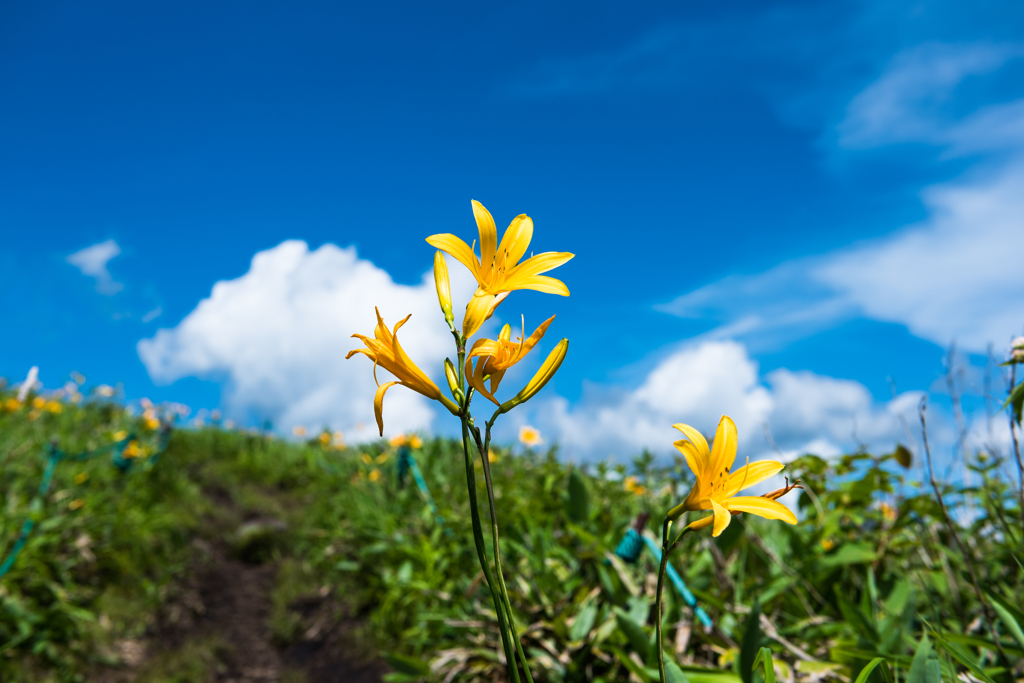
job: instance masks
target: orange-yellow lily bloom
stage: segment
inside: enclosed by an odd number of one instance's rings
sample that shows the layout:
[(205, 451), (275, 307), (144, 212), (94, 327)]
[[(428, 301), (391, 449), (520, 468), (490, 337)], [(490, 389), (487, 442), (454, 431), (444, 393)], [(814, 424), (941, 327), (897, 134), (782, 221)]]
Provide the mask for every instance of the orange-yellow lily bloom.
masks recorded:
[(510, 291), (524, 289), (568, 296), (570, 291), (562, 281), (540, 274), (558, 267), (573, 258), (574, 254), (562, 252), (548, 252), (532, 256), (521, 263), (518, 262), (526, 253), (533, 235), (533, 221), (523, 213), (514, 218), (498, 244), (496, 225), (490, 213), (478, 202), (473, 200), (472, 205), (480, 236), (480, 258), (463, 240), (452, 234), (436, 234), (425, 239), (429, 244), (449, 254), (467, 267), (478, 281), (478, 287), (467, 307), (462, 333), (469, 338), (487, 320)]
[[(510, 341), (511, 329), (507, 323), (499, 333), (497, 340), (481, 339), (475, 342), (466, 359), (465, 373), (469, 384), (497, 405), (500, 405), (494, 396), (506, 371), (525, 357), (542, 338), (555, 316), (552, 316), (538, 327), (528, 339), (519, 338), (517, 342)], [(485, 385), (485, 379), (489, 376), (490, 382), (490, 392)], [(477, 358), (475, 370), (473, 366), (473, 358)]]
[[(429, 398), (439, 401), (454, 414), (458, 415), (459, 409), (451, 400), (446, 398), (428, 376), (412, 361), (399, 344), (396, 333), (409, 319), (411, 315), (397, 323), (391, 332), (387, 327), (376, 307), (377, 322), (374, 332), (374, 338), (359, 334), (351, 335), (366, 344), (366, 348), (352, 350), (346, 355), (347, 359), (360, 352), (374, 361), (374, 378), (378, 386), (374, 400), (374, 412), (381, 436), (383, 432), (382, 404), (385, 392), (394, 384), (401, 384)], [(399, 379), (381, 384), (376, 377), (376, 368), (378, 364)]]
[(768, 497), (736, 496), (739, 491), (764, 481), (782, 470), (785, 465), (776, 461), (761, 461), (747, 464), (734, 472), (730, 472), (736, 456), (737, 446), (737, 429), (731, 418), (723, 416), (719, 423), (711, 451), (701, 433), (689, 425), (679, 424), (672, 425), (687, 437), (674, 442), (675, 447), (683, 454), (689, 466), (696, 476), (696, 483), (684, 502), (668, 512), (669, 519), (676, 519), (685, 511), (712, 510), (713, 514), (690, 524), (691, 529), (697, 530), (713, 524), (713, 536), (718, 537), (729, 524), (733, 513), (747, 512), (767, 519), (777, 519), (793, 524), (798, 523), (794, 513), (782, 504)]

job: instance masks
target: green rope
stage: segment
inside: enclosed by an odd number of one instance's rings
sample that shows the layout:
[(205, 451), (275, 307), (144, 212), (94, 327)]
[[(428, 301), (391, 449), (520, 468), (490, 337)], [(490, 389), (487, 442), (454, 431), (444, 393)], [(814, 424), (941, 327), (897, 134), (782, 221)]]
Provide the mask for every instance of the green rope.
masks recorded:
[[(112, 451), (114, 455), (112, 461), (122, 472), (126, 472), (131, 466), (133, 459), (124, 457), (123, 450), (136, 438), (133, 432), (125, 438), (94, 449), (72, 455), (66, 454), (56, 447), (56, 443), (50, 443), (47, 447), (47, 463), (36, 496), (30, 505), (29, 516), (24, 523), (20, 532), (8, 555), (0, 566), (0, 580), (4, 577), (12, 567), (25, 546), (38, 518), (42, 515), (44, 499), (51, 485), (56, 465), (60, 460), (86, 461)], [(171, 429), (169, 425), (163, 425), (158, 448), (148, 460), (147, 465), (150, 470), (169, 444)]]
[(435, 522), (444, 529), (445, 533), (450, 537), (454, 537), (452, 530), (448, 527), (444, 518), (440, 513), (426, 483), (418, 464), (411, 451), (407, 446), (400, 446), (398, 454), (400, 475), (405, 466), (411, 472), (418, 488), (435, 518)]

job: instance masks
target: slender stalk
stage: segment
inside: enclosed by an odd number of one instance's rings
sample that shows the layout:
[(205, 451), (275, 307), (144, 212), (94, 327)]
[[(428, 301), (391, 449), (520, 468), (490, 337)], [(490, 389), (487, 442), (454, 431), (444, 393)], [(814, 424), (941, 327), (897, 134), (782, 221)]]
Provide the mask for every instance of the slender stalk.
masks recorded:
[(940, 490), (934, 475), (927, 432), (925, 415), (927, 401), (927, 397), (922, 397), (919, 407), (919, 412), (922, 429), (923, 441), (931, 486), (934, 492), (948, 530), (953, 537), (967, 565), (972, 584), (993, 640), (1004, 663), (1009, 661), (1004, 651), (997, 633), (985, 599), (979, 585), (973, 562), (962, 542), (950, 517)]
[(691, 529), (689, 525), (682, 530), (670, 545), (668, 541), (673, 521), (667, 516), (663, 522), (662, 539), (662, 556), (658, 575), (656, 593), (656, 640), (659, 674), (661, 683), (666, 683), (664, 656), (662, 626), (663, 587), (670, 553), (676, 548), (682, 539)]
[[(1018, 492), (1022, 525), (1024, 525), (1024, 461), (1022, 461), (1021, 451), (1017, 433), (1016, 425), (1012, 408), (1009, 412), (1009, 423), (1016, 460), (1018, 466), (1019, 482)], [(1015, 384), (1016, 364), (1011, 367), (1009, 391), (1013, 390)]]
[(493, 419), (485, 424), (485, 441), (481, 444), (479, 429), (473, 428), (473, 432), (477, 447), (481, 455), (492, 525), (491, 527), (494, 550), (496, 578), (500, 595), (504, 603), (513, 640), (526, 678), (529, 683), (534, 683), (522, 647), (516, 626), (503, 576), (500, 558), (499, 537), (497, 517), (489, 459), (489, 449), (490, 435)]
[(469, 443), (469, 419), (464, 409), (462, 417), (464, 456), (467, 475), (467, 483), (469, 494), (474, 540), (480, 565), (491, 592), (499, 624), (499, 628), (507, 665), (511, 678), (515, 683), (519, 683), (519, 677), (514, 652), (510, 645), (504, 607), (499, 595), (487, 560), (478, 508), (475, 474)]
[(659, 675), (661, 683), (666, 683), (666, 676), (663, 647), (662, 618), (662, 601), (664, 578), (666, 573), (668, 558), (668, 539), (672, 524), (671, 520), (667, 518), (663, 521), (662, 538), (662, 555), (657, 579), (656, 598), (656, 641)]

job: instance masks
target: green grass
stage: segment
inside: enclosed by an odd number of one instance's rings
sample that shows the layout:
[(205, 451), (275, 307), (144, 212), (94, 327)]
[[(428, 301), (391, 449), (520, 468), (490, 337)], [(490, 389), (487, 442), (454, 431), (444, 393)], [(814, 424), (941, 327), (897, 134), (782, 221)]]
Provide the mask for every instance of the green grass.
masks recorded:
[[(345, 451), (323, 450), (318, 443), (296, 444), (212, 428), (177, 431), (156, 467), (120, 474), (107, 459), (59, 463), (39, 525), (14, 568), (0, 583), (0, 674), (6, 680), (81, 680), (109, 660), (118, 640), (145, 637), (151, 618), (185, 573), (194, 537), (223, 538), (247, 516), (282, 520), (289, 530), (266, 551), (280, 562), (268, 620), (277, 643), (283, 646), (302, 638), (309, 625), (295, 605), (327, 586), (364, 625), (355, 643), (389, 658), (393, 680), (500, 680), (495, 614), (473, 550), (461, 445), (446, 439), (427, 440), (415, 455), (451, 534), (437, 524), (412, 480), (399, 486), (394, 452), (384, 441)], [(930, 492), (912, 485), (913, 476), (892, 457), (861, 453), (827, 461), (809, 454), (786, 467), (809, 488), (800, 498), (801, 524), (793, 526), (743, 515), (718, 539), (696, 533), (673, 556), (674, 564), (717, 625), (706, 633), (671, 588), (667, 588), (666, 643), (668, 654), (692, 683), (753, 683), (753, 673), (739, 668), (763, 645), (770, 648), (780, 677), (817, 671), (852, 681), (875, 656), (883, 656), (905, 681), (919, 640), (926, 631), (944, 678), (966, 670), (977, 680), (1021, 678), (1024, 649), (1007, 619), (1024, 618), (1012, 609), (991, 616), (1007, 659), (1000, 658), (960, 554)], [(571, 482), (570, 468), (551, 452), (514, 455), (500, 448), (494, 472), (506, 583), (536, 681), (625, 680), (628, 675), (657, 680), (651, 639), (654, 560), (645, 553), (635, 566), (607, 560), (627, 527), (639, 512), (652, 512), (651, 532), (662, 513), (685, 495), (691, 482), (683, 462), (659, 469), (645, 456), (628, 466), (596, 465)], [(94, 402), (34, 416), (25, 409), (0, 415), (0, 453), (5, 500), (0, 516), (0, 542), (9, 549), (28, 510), (42, 471), (43, 449), (53, 437), (69, 452), (103, 445), (117, 430), (143, 430), (118, 405)], [(998, 473), (1001, 462), (979, 454), (970, 460), (978, 486), (947, 492), (984, 589), (1013, 607), (1022, 605), (1024, 543), (1015, 491)], [(161, 653), (145, 665), (141, 681), (205, 680), (223, 643), (197, 640), (173, 657)], [(636, 474), (647, 491), (639, 496), (624, 489), (621, 477)], [(756, 600), (766, 620), (747, 623)], [(869, 680), (881, 683), (883, 671), (876, 667)]]

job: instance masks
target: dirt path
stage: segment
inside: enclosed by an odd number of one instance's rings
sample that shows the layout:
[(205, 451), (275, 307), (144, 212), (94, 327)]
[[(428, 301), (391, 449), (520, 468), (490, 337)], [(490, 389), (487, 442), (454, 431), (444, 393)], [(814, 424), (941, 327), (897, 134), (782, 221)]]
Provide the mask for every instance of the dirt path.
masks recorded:
[[(287, 544), (273, 544), (275, 528), (285, 537), (284, 523), (276, 519), (261, 519), (236, 508), (230, 497), (220, 492), (210, 492), (223, 514), (209, 521), (207, 538), (194, 538), (195, 557), (143, 638), (121, 641), (116, 648), (125, 665), (95, 678), (102, 683), (162, 683), (167, 680), (207, 683), (378, 683), (389, 669), (383, 661), (362, 656), (353, 635), (356, 622), (348, 618), (343, 604), (331, 586), (322, 586), (292, 600), (287, 609), (296, 626), (295, 635), (283, 644), (270, 625), (274, 591), (284, 564), (288, 561)], [(239, 546), (240, 532), (255, 529), (271, 530), (265, 539), (257, 534), (257, 543)]]

